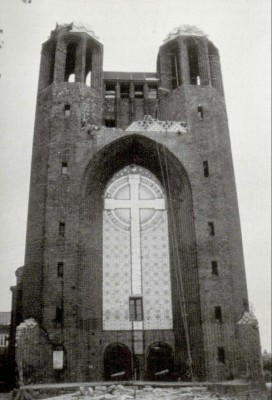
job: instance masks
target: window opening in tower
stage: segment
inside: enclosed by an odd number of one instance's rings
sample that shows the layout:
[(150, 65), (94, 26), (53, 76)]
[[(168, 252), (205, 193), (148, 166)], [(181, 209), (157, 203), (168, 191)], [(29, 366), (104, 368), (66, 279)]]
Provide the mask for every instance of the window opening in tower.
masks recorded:
[(85, 84), (90, 87), (92, 86), (92, 55), (91, 44), (92, 43), (88, 42), (86, 50), (85, 67)]
[(196, 44), (192, 43), (190, 43), (187, 48), (188, 50), (189, 69), (190, 77), (190, 83), (196, 85), (200, 85), (201, 83), (199, 72), (198, 52)]
[(49, 86), (52, 82), (53, 84), (54, 76), (54, 71), (55, 61), (55, 57), (56, 45), (54, 45), (54, 46), (50, 53), (49, 57), (50, 61), (49, 74)]
[(91, 87), (92, 81), (92, 73), (90, 70), (86, 76), (85, 83), (85, 84), (90, 87)]
[(76, 43), (70, 43), (67, 47), (67, 51), (65, 69), (65, 76), (64, 78), (66, 82), (75, 82), (75, 75), (76, 55), (76, 50), (77, 46)]
[(178, 87), (179, 86), (178, 69), (178, 61), (177, 54), (173, 54), (170, 56), (171, 64), (171, 81), (172, 89), (174, 89)]

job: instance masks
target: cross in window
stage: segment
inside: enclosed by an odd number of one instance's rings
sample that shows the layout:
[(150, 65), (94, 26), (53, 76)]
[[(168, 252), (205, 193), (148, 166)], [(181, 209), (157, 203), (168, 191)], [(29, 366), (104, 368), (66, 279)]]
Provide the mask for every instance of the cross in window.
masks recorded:
[(143, 209), (165, 210), (165, 198), (147, 199), (140, 199), (139, 187), (140, 185), (140, 175), (136, 174), (129, 174), (130, 199), (121, 199), (105, 198), (105, 210), (126, 209), (130, 209), (131, 243), (131, 253), (132, 275), (132, 294), (142, 294), (142, 279), (141, 256), (140, 229), (140, 210)]

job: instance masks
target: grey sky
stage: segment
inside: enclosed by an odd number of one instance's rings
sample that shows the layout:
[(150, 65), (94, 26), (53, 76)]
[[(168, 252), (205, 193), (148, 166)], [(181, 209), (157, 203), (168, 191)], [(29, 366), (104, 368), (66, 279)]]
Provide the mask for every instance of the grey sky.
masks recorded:
[(2, 38), (5, 42), (0, 52), (0, 124), (1, 128), (0, 191), (1, 214), (0, 219), (0, 311), (10, 310), (11, 303), (10, 286), (15, 283), (14, 270), (23, 265), (33, 128), (41, 45), (48, 37), (56, 22), (65, 23), (81, 21), (92, 27), (104, 46), (104, 70), (155, 71), (157, 52), (165, 37), (173, 28), (182, 24), (196, 25), (205, 32), (219, 49), (228, 113), (241, 220), (249, 295), (259, 321), (263, 349), (271, 349), (271, 327), (270, 214), (270, 0), (34, 0), (28, 5), (18, 0), (0, 0), (0, 26), (4, 31)]

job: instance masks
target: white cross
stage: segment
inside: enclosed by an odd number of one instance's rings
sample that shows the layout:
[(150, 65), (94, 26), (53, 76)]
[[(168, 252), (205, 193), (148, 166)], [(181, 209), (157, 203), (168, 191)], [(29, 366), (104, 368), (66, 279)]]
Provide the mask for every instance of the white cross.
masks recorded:
[(144, 209), (165, 210), (165, 199), (161, 198), (151, 199), (145, 199), (141, 200), (139, 195), (140, 175), (136, 174), (129, 174), (130, 199), (123, 200), (121, 199), (115, 199), (105, 198), (105, 210), (124, 209), (130, 209), (131, 231), (131, 250), (132, 284), (132, 294), (136, 295), (142, 294), (142, 279), (141, 256), (140, 229), (140, 209)]

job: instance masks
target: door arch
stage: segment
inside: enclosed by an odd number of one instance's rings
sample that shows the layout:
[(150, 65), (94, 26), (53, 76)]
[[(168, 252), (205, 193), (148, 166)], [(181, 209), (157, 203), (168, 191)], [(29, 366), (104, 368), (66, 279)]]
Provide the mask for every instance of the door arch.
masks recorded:
[(120, 343), (114, 343), (109, 345), (106, 349), (104, 353), (104, 377), (106, 381), (113, 380), (130, 380), (132, 377), (132, 367), (131, 363), (132, 363), (131, 353), (127, 346)]
[(168, 381), (171, 380), (172, 374), (174, 367), (174, 356), (173, 350), (170, 345), (162, 342), (156, 342), (151, 345), (148, 350), (147, 357), (147, 373), (148, 379), (153, 380), (151, 381), (158, 380), (164, 380)]

